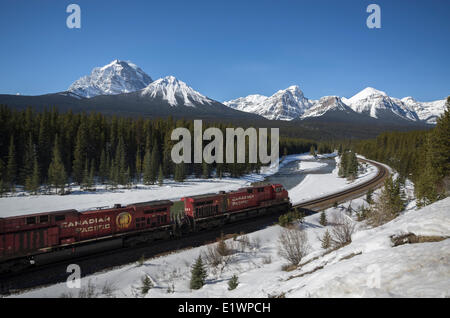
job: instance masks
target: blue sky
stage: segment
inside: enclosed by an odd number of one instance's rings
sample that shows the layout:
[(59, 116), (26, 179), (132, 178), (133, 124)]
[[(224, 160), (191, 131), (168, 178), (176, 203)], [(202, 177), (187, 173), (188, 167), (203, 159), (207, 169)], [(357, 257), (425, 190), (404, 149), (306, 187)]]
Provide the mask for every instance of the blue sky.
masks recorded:
[[(107, 64), (115, 59), (130, 60), (137, 64), (154, 79), (172, 74), (203, 94), (220, 101), (256, 93), (268, 95), (294, 84), (299, 85), (307, 97), (316, 99), (326, 95), (351, 96), (367, 86), (374, 87), (396, 97), (412, 96), (421, 101), (441, 99), (450, 94), (450, 0), (417, 1), (413, 0), (344, 0), (340, 1), (260, 0), (186, 0), (182, 1), (50, 0), (30, 1), (0, 0), (0, 93), (35, 95), (65, 90), (76, 79), (91, 72), (92, 68)], [(66, 8), (71, 2), (81, 6), (81, 29), (67, 29), (66, 24)], [(368, 29), (366, 8), (371, 2), (381, 6), (381, 29)]]

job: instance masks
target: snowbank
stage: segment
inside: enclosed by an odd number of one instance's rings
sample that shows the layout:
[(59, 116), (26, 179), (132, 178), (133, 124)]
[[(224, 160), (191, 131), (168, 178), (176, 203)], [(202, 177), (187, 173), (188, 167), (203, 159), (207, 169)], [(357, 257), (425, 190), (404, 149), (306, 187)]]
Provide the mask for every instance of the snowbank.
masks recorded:
[[(347, 179), (338, 177), (338, 172), (339, 158), (336, 156), (336, 169), (334, 169), (332, 173), (324, 174), (308, 174), (300, 184), (289, 190), (289, 195), (293, 204), (297, 204), (306, 201), (344, 190), (350, 188), (374, 178), (378, 172), (378, 170), (375, 166), (369, 165), (362, 165), (363, 169), (354, 181), (348, 181)], [(300, 164), (314, 164), (314, 162), (302, 162)]]

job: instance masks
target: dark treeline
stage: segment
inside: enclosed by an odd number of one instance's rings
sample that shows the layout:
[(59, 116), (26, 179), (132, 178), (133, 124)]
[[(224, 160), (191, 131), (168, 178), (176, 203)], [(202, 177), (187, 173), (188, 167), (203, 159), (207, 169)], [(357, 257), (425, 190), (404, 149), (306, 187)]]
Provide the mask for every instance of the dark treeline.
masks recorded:
[[(171, 159), (171, 150), (176, 141), (171, 141), (171, 134), (174, 128), (184, 127), (190, 130), (192, 137), (194, 128), (193, 121), (166, 119), (134, 119), (122, 117), (111, 117), (96, 113), (83, 113), (75, 114), (71, 112), (61, 113), (54, 109), (36, 113), (31, 108), (19, 111), (0, 105), (0, 187), (2, 191), (14, 190), (14, 185), (23, 185), (28, 190), (35, 192), (43, 184), (51, 185), (64, 191), (65, 185), (71, 181), (89, 188), (96, 181), (114, 186), (143, 182), (147, 184), (161, 183), (164, 178), (173, 178), (177, 181), (182, 181), (187, 175), (210, 177), (214, 171), (216, 176), (220, 177), (225, 174), (235, 177), (260, 169), (261, 163), (229, 164), (174, 164)], [(318, 146), (312, 141), (296, 138), (280, 137), (280, 155), (308, 152), (311, 146)], [(225, 145), (225, 129), (234, 127), (225, 123), (203, 123), (203, 131), (209, 127), (219, 128), (223, 132)], [(324, 151), (328, 149), (325, 145), (319, 144), (320, 151)], [(210, 141), (204, 141), (205, 146)]]
[(351, 149), (371, 159), (385, 163), (395, 169), (400, 175), (401, 179), (408, 178), (415, 183), (416, 196), (420, 205), (425, 205), (449, 195), (450, 189), (450, 96), (447, 100), (445, 113), (437, 120), (437, 124), (434, 129), (426, 131), (398, 132), (391, 132), (383, 133), (375, 139), (346, 142), (341, 145), (346, 149)]

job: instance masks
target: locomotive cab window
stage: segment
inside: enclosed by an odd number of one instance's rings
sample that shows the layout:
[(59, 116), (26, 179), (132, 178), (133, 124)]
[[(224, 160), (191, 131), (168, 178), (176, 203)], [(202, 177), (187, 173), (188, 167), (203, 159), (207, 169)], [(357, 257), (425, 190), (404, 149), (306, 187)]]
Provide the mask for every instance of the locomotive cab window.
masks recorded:
[(61, 221), (65, 221), (65, 215), (57, 215), (56, 217), (55, 215), (55, 220), (56, 222)]
[(252, 192), (253, 194), (253, 189), (247, 189), (247, 192), (251, 194)]
[(49, 216), (47, 215), (43, 215), (45, 216), (40, 216), (39, 219), (39, 223), (47, 223), (49, 220)]
[(36, 224), (36, 217), (27, 217), (26, 220), (26, 224), (29, 225)]

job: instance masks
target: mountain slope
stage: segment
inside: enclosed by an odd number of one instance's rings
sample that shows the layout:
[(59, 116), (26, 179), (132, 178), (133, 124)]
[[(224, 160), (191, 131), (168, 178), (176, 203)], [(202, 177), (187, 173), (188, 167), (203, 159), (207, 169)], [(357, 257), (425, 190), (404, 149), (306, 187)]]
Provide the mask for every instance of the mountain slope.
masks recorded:
[(419, 119), (416, 113), (403, 104), (398, 102), (398, 100), (391, 98), (384, 92), (375, 89), (370, 87), (368, 87), (345, 101), (354, 111), (363, 114), (365, 114), (373, 118), (387, 120), (396, 120), (401, 119), (414, 121), (418, 121)]
[[(396, 98), (388, 96), (385, 92), (369, 87), (366, 88), (350, 98), (334, 96), (335, 97), (326, 96), (318, 100), (310, 100), (303, 96), (303, 92), (296, 86), (292, 86), (287, 89), (279, 91), (270, 97), (259, 95), (252, 95), (225, 102), (223, 103), (231, 108), (261, 115), (269, 119), (290, 121), (288, 120), (299, 119), (317, 118), (324, 116), (329, 117), (331, 112), (335, 115), (331, 116), (338, 118), (342, 121), (346, 119), (350, 121), (356, 118), (354, 114), (359, 114), (363, 116), (356, 116), (360, 120), (365, 118), (372, 119), (390, 124), (398, 124), (402, 125), (410, 123), (414, 124), (436, 124), (436, 118), (444, 112), (445, 106), (445, 99), (432, 102), (417, 102), (413, 98), (409, 97), (400, 100)], [(370, 120), (364, 120), (370, 122)]]
[(406, 97), (400, 100), (403, 103), (417, 114), (418, 118), (423, 121), (430, 124), (436, 124), (436, 119), (444, 113), (446, 99), (429, 102), (417, 102), (414, 98), (410, 97)]
[(83, 77), (76, 81), (69, 87), (68, 91), (80, 96), (88, 98), (100, 95), (112, 95), (133, 92), (142, 89), (152, 82), (152, 79), (136, 65), (130, 62), (115, 60), (109, 64), (102, 67), (98, 67), (94, 68), (91, 74)]
[(249, 96), (225, 102), (223, 103), (230, 107), (244, 111), (257, 114), (271, 120), (291, 120), (300, 116), (313, 105), (304, 95), (298, 86), (294, 85), (286, 89), (278, 91), (274, 95), (267, 97), (260, 95), (249, 95)]
[(313, 106), (305, 111), (301, 118), (316, 117), (324, 116), (327, 112), (343, 112), (348, 115), (354, 112), (350, 107), (343, 103), (342, 99), (337, 96), (326, 96), (319, 99), (321, 100), (313, 102)]
[(169, 76), (157, 80), (146, 87), (140, 92), (142, 97), (166, 100), (171, 106), (185, 106), (196, 107), (196, 105), (210, 105), (214, 103), (214, 101), (194, 90), (183, 82), (178, 80), (174, 76)]

